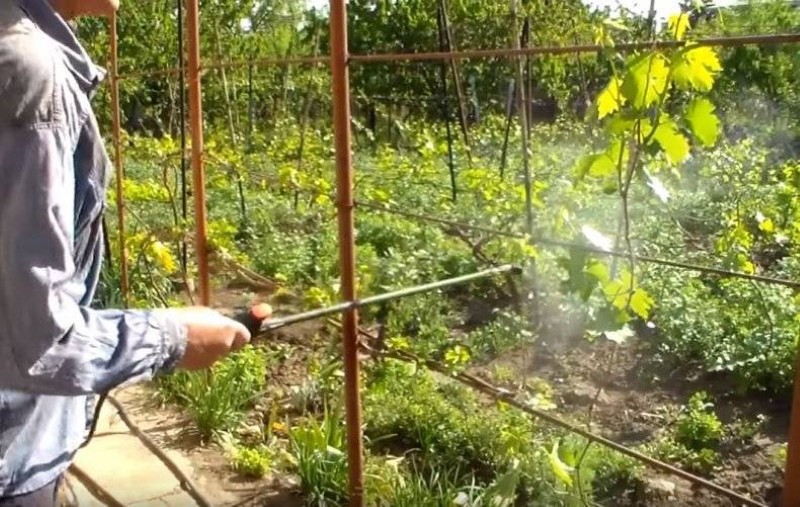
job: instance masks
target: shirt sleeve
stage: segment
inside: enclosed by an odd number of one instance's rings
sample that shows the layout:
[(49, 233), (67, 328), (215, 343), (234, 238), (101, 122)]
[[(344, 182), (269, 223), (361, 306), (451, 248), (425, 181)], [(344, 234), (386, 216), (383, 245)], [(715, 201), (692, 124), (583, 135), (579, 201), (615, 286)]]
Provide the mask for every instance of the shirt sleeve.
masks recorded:
[(104, 392), (121, 384), (147, 380), (160, 372), (171, 371), (185, 351), (186, 329), (170, 318), (167, 310), (98, 310), (79, 305), (86, 292), (85, 284), (76, 274), (77, 268), (73, 257), (75, 183), (70, 136), (57, 127), (5, 129), (0, 135), (0, 308), (0, 387), (40, 394), (69, 396)]

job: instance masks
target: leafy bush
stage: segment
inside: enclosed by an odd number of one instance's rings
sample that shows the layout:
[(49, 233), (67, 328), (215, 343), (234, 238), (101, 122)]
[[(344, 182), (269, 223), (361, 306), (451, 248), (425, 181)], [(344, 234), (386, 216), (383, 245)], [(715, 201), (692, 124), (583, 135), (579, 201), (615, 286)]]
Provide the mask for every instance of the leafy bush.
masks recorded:
[(726, 436), (725, 427), (714, 411), (707, 392), (699, 391), (692, 395), (678, 417), (674, 429), (669, 432), (665, 432), (661, 437), (645, 446), (646, 450), (664, 461), (680, 464), (688, 470), (703, 474), (711, 474), (721, 463), (718, 447)]
[(738, 380), (742, 389), (782, 393), (791, 388), (794, 357), (800, 332), (799, 305), (791, 290), (776, 286), (761, 286), (745, 280), (704, 278), (666, 273), (648, 284), (661, 286), (654, 320), (659, 331), (657, 342), (660, 357), (671, 363), (695, 364), (709, 372), (729, 372)]
[(431, 374), (424, 372), (411, 373), (403, 366), (390, 362), (384, 367), (389, 369), (371, 384), (365, 402), (366, 433), (372, 438), (380, 440), (390, 438), (401, 443), (407, 448), (418, 449), (425, 462), (433, 464), (449, 464), (491, 476), (494, 470), (510, 465), (513, 459), (523, 457), (535, 448), (529, 437), (535, 428), (529, 419), (516, 411), (486, 412), (472, 394), (463, 394), (454, 405), (452, 392), (464, 389), (453, 387), (444, 390)]
[(720, 463), (720, 455), (713, 449), (704, 448), (698, 451), (692, 450), (677, 442), (671, 438), (665, 438), (646, 447), (646, 450), (656, 457), (666, 462), (679, 464), (688, 471), (707, 475), (716, 470)]

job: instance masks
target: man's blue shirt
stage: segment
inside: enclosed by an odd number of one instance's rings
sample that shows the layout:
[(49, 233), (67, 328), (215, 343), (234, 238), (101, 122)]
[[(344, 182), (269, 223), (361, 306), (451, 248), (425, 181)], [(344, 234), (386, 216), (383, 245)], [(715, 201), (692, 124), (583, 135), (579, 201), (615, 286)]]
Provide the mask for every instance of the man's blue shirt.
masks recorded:
[(185, 349), (186, 331), (159, 310), (98, 310), (89, 308), (97, 286), (103, 256), (102, 217), (111, 168), (89, 100), (105, 76), (103, 70), (93, 64), (68, 25), (45, 0), (0, 0), (0, 497), (26, 493), (47, 485), (66, 470), (85, 436), (93, 396), (123, 384), (150, 379), (157, 373), (171, 370)]

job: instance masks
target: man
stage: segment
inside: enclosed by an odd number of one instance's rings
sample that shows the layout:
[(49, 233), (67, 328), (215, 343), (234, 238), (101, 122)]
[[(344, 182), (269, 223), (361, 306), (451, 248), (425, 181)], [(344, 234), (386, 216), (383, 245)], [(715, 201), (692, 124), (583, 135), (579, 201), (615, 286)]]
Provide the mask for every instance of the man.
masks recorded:
[(0, 506), (54, 505), (58, 482), (82, 443), (92, 414), (92, 397), (125, 383), (144, 381), (178, 368), (203, 369), (250, 341), (248, 328), (209, 309), (199, 308), (145, 310), (95, 310), (90, 308), (103, 256), (101, 218), (111, 169), (89, 101), (105, 74), (93, 64), (66, 22), (80, 15), (109, 15), (118, 7), (115, 0), (0, 0)]

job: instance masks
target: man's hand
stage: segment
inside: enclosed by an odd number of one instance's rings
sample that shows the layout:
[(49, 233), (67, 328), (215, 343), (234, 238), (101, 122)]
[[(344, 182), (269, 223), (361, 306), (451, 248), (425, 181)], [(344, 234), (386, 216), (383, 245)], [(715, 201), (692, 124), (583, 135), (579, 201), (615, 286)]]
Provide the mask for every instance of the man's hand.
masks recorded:
[[(244, 347), (251, 340), (251, 334), (245, 325), (233, 319), (227, 317), (212, 309), (205, 307), (187, 307), (166, 310), (170, 316), (186, 327), (188, 332), (186, 349), (183, 357), (177, 367), (189, 370), (198, 370), (208, 368), (231, 353)], [(263, 319), (267, 318), (270, 312), (268, 305), (258, 305), (257, 310), (258, 316)]]

